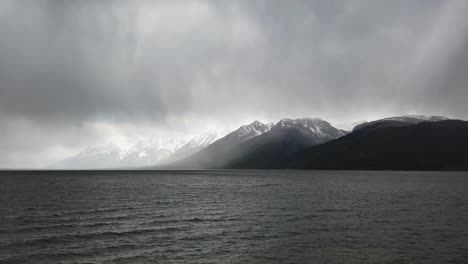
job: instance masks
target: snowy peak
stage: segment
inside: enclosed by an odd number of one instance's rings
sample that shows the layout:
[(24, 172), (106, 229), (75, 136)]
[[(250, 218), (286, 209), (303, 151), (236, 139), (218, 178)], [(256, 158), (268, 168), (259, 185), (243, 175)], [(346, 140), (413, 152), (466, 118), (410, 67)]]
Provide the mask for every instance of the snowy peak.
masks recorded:
[(334, 127), (329, 123), (319, 118), (305, 118), (291, 119), (287, 118), (279, 121), (272, 129), (297, 129), (302, 133), (306, 135), (310, 135), (315, 137), (319, 137), (325, 139), (335, 139), (344, 135), (344, 132)]
[(162, 146), (161, 145), (159, 140), (152, 139), (147, 141), (141, 141), (129, 149), (120, 156), (121, 165), (130, 167), (139, 166), (145, 166), (154, 164), (165, 158), (172, 153), (172, 151)]
[(114, 168), (137, 167), (153, 165), (170, 155), (172, 151), (162, 147), (159, 140), (152, 139), (145, 141), (141, 141), (130, 148), (125, 150), (120, 148), (116, 145), (111, 143), (103, 146), (92, 147), (88, 147), (75, 155), (67, 158), (52, 166), (54, 168), (81, 169), (104, 168)]
[(255, 138), (269, 131), (271, 126), (269, 126), (259, 121), (254, 121), (254, 122), (240, 127), (236, 130), (217, 140), (190, 156), (186, 156), (173, 163), (172, 166), (188, 168), (217, 168), (226, 161), (231, 159), (240, 154), (237, 151), (240, 145), (250, 139)]
[(184, 148), (192, 148), (203, 147), (207, 146), (213, 142), (218, 138), (218, 135), (214, 133), (208, 132), (206, 132), (190, 140), (188, 143), (181, 147), (181, 149)]
[(52, 168), (65, 169), (93, 169), (110, 168), (114, 166), (119, 159), (122, 151), (117, 145), (113, 144), (108, 144), (102, 146), (92, 147), (88, 147), (81, 151), (77, 154), (73, 156), (67, 158), (51, 166)]
[(219, 138), (218, 134), (210, 132), (206, 132), (193, 138), (187, 143), (178, 149), (172, 154), (162, 161), (162, 163), (168, 163), (177, 161), (188, 157), (198, 152), (208, 146)]
[(269, 131), (261, 135), (240, 144), (224, 157), (224, 163), (216, 167), (233, 168), (263, 168), (274, 167), (276, 162), (292, 154), (313, 146), (327, 142), (331, 140), (336, 139), (344, 135), (344, 133), (331, 125), (328, 122), (318, 118), (305, 118), (291, 119), (287, 118), (281, 120)]
[(327, 123), (328, 124), (327, 122), (321, 119), (317, 118), (304, 118), (292, 119), (286, 118), (279, 121), (276, 126), (282, 128), (301, 126), (309, 127), (313, 127), (323, 123)]
[(238, 130), (237, 130), (232, 133), (235, 133), (244, 141), (254, 137), (262, 134), (270, 130), (270, 127), (261, 122), (256, 120), (250, 124), (241, 126)]

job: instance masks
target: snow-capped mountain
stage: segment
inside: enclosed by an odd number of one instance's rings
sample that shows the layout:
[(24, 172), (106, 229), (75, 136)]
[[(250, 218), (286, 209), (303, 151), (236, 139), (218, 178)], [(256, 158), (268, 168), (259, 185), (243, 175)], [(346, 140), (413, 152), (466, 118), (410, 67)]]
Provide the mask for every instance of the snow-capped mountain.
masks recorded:
[(216, 141), (204, 149), (193, 155), (174, 164), (174, 167), (197, 168), (222, 168), (233, 163), (248, 160), (261, 160), (267, 162), (272, 162), (276, 159), (303, 149), (307, 147), (327, 142), (345, 135), (346, 133), (334, 127), (327, 122), (317, 118), (300, 118), (298, 119), (283, 119), (273, 126), (270, 124), (266, 125), (258, 121), (243, 126), (224, 137)]
[(232, 152), (239, 144), (263, 134), (269, 131), (272, 125), (267, 125), (259, 121), (255, 121), (251, 123), (240, 127), (236, 130), (221, 138), (215, 141), (199, 151), (173, 163), (169, 166), (182, 167), (198, 168), (217, 167), (211, 163), (215, 163), (225, 159), (232, 154)]
[(346, 134), (344, 132), (334, 127), (328, 122), (318, 118), (300, 118), (296, 119), (283, 119), (278, 122), (271, 130), (280, 129), (296, 129), (306, 136), (310, 136), (316, 138), (319, 143), (338, 138)]
[[(155, 139), (141, 141), (127, 149), (122, 149), (113, 143), (102, 146), (86, 148), (74, 156), (65, 159), (50, 167), (58, 169), (87, 169), (124, 168), (157, 166), (175, 168), (265, 168), (289, 155), (296, 153), (310, 147), (325, 143), (331, 140), (338, 139), (350, 132), (336, 128), (326, 121), (318, 118), (303, 118), (293, 119), (285, 118), (276, 123), (265, 124), (257, 121), (242, 126), (221, 138), (218, 133), (204, 133), (181, 145), (179, 139), (167, 139), (163, 141)], [(370, 129), (390, 127), (400, 127), (425, 122), (433, 122), (447, 120), (448, 118), (437, 116), (406, 115), (386, 118), (360, 124), (355, 127), (352, 131), (373, 125)]]
[(268, 166), (273, 166), (277, 162), (288, 156), (313, 146), (318, 145), (343, 136), (347, 133), (334, 127), (328, 122), (318, 118), (299, 118), (297, 119), (282, 119), (269, 131), (261, 135), (248, 140), (240, 145), (233, 152), (237, 154), (221, 166), (224, 168), (268, 168)]
[(182, 146), (179, 150), (184, 149), (190, 148), (191, 149), (198, 148), (202, 147), (202, 148), (207, 146), (213, 142), (218, 139), (218, 135), (215, 133), (208, 132), (201, 134), (202, 135), (196, 137), (191, 140), (186, 144)]
[(123, 151), (120, 157), (120, 161), (118, 165), (121, 167), (137, 167), (148, 166), (156, 164), (166, 158), (173, 153), (171, 150), (164, 147), (162, 145), (158, 140), (152, 140), (146, 141), (139, 141), (136, 145), (125, 151)]
[[(226, 168), (237, 168), (250, 169), (254, 168), (275, 169), (307, 169), (330, 170), (397, 170), (401, 171), (448, 170), (468, 170), (468, 157), (465, 152), (468, 147), (468, 123), (460, 120), (444, 120), (436, 122), (423, 122), (416, 124), (378, 124), (352, 132), (347, 136), (337, 139), (332, 142), (310, 147), (285, 157), (274, 160), (266, 159), (261, 155), (246, 157), (242, 160), (236, 160), (233, 166)], [(271, 147), (267, 150), (271, 153)]]
[(122, 150), (116, 145), (111, 143), (103, 146), (93, 147), (88, 147), (81, 151), (77, 154), (71, 157), (69, 157), (57, 163), (52, 165), (51, 167), (57, 169), (94, 169), (111, 168), (115, 168), (120, 161), (121, 155)]
[(241, 126), (240, 128), (232, 132), (225, 137), (235, 141), (237, 141), (237, 143), (240, 143), (269, 131), (271, 129), (272, 125), (271, 123), (267, 124), (265, 124), (257, 120), (249, 124)]
[(88, 147), (75, 155), (67, 158), (51, 166), (52, 168), (61, 169), (93, 169), (116, 168), (141, 167), (157, 164), (162, 160), (166, 158), (173, 153), (173, 151), (164, 146), (158, 139), (151, 139), (146, 141), (141, 141), (128, 149), (121, 149), (115, 144), (109, 144), (102, 146), (92, 147)]
[(163, 163), (167, 163), (176, 161), (187, 157), (199, 151), (208, 146), (219, 138), (218, 134), (213, 132), (206, 132), (194, 138), (187, 143), (178, 149), (164, 160), (162, 160)]

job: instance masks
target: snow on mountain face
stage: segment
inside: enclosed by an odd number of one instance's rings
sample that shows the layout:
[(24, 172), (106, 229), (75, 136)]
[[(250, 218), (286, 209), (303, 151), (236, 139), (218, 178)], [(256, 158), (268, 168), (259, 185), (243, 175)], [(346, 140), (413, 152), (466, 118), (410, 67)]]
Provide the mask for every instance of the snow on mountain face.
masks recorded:
[(194, 138), (188, 142), (188, 143), (181, 147), (182, 148), (191, 148), (206, 147), (217, 139), (218, 139), (218, 135), (214, 133), (206, 132), (197, 137)]
[(250, 124), (241, 126), (239, 129), (233, 132), (235, 136), (242, 140), (240, 141), (245, 141), (249, 139), (262, 134), (269, 131), (272, 128), (268, 125), (266, 125), (259, 121), (255, 121)]
[(116, 145), (112, 144), (107, 144), (109, 145), (94, 147), (89, 147), (83, 150), (74, 156), (65, 159), (51, 166), (52, 168), (61, 169), (92, 169), (113, 168), (120, 158), (121, 153), (121, 149)]
[(321, 119), (317, 118), (300, 118), (296, 119), (283, 119), (279, 121), (273, 129), (298, 129), (303, 134), (326, 140), (338, 138), (346, 134), (344, 132), (334, 127), (329, 123)]
[(164, 163), (168, 163), (183, 159), (201, 150), (209, 145), (215, 141), (219, 138), (218, 134), (209, 132), (206, 132), (192, 139), (187, 143), (175, 151), (161, 162)]
[(134, 146), (128, 150), (122, 153), (120, 157), (120, 167), (132, 167), (149, 166), (155, 164), (171, 155), (172, 151), (162, 146), (159, 141), (153, 140), (148, 141), (142, 141), (138, 143)]
[(159, 140), (151, 139), (146, 141), (141, 141), (132, 147), (126, 150), (120, 148), (114, 144), (110, 144), (103, 146), (93, 147), (89, 147), (78, 153), (77, 155), (67, 158), (56, 164), (52, 165), (52, 168), (79, 169), (91, 169), (114, 168), (137, 167), (147, 166), (156, 164), (167, 157), (172, 154), (172, 151), (162, 146)]
[(240, 144), (241, 144), (252, 138), (259, 136), (270, 130), (270, 127), (258, 121), (255, 121), (251, 123), (240, 127), (236, 130), (231, 132), (222, 138), (216, 140), (207, 146), (192, 154), (194, 155), (187, 156), (171, 164), (173, 166), (185, 168), (217, 168), (223, 164), (226, 161), (231, 159), (238, 154), (236, 152)]

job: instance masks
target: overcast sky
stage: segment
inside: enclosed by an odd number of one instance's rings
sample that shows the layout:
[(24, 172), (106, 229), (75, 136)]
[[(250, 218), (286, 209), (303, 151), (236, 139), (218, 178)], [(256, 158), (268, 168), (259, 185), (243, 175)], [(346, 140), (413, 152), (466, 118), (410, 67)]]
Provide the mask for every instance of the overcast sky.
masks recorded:
[(86, 147), (114, 142), (124, 145), (149, 137), (185, 139), (204, 131), (232, 128), (254, 120), (275, 121), (285, 117), (319, 117), (337, 123), (367, 120), (402, 114), (433, 114), (466, 119), (468, 113), (468, 0), (335, 1), (84, 1), (0, 0), (0, 167), (27, 167), (42, 166)]

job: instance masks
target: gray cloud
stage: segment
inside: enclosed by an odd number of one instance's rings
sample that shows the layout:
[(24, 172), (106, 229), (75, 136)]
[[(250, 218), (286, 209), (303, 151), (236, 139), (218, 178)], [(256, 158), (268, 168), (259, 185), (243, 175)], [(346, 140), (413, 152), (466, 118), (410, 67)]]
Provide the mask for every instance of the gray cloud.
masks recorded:
[(462, 118), (467, 118), (468, 81), (465, 76), (468, 63), (468, 3), (463, 1), (241, 1), (90, 1), (2, 0), (0, 7), (0, 166), (34, 166), (62, 155), (90, 144), (98, 144), (109, 138), (107, 133), (120, 134), (129, 138), (155, 134), (168, 135), (175, 131), (181, 134), (192, 134), (207, 127), (233, 126), (255, 119), (276, 120), (283, 117), (316, 116), (339, 122), (374, 118), (405, 113), (438, 114)]

